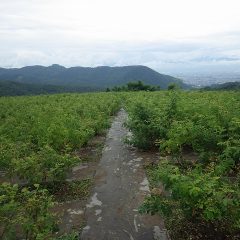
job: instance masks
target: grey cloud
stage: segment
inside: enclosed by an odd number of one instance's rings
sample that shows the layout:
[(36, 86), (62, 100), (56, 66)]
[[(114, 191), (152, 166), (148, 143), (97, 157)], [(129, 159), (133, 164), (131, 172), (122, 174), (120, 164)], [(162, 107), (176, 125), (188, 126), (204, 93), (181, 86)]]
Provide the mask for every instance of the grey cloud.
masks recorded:
[[(199, 69), (211, 66), (224, 66), (224, 64), (234, 64), (231, 66), (240, 66), (240, 32), (232, 32), (195, 39), (178, 39), (169, 41), (165, 40), (150, 42), (142, 42), (104, 41), (88, 41), (74, 31), (74, 27), (69, 29), (61, 28), (54, 23), (50, 24), (43, 20), (36, 20), (27, 18), (23, 16), (11, 16), (2, 14), (0, 17), (0, 53), (0, 66), (5, 67), (18, 67), (37, 64), (48, 65), (55, 63), (61, 64), (67, 66), (87, 66), (110, 65), (110, 66), (140, 64), (146, 65), (162, 72), (181, 71), (199, 67)], [(19, 23), (15, 20), (19, 18)]]

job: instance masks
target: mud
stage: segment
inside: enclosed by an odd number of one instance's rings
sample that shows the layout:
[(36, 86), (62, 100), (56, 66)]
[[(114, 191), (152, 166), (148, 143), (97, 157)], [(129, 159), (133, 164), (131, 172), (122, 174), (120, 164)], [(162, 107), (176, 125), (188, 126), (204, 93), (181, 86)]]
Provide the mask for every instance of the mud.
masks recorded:
[(91, 196), (88, 201), (85, 212), (86, 225), (83, 229), (80, 239), (117, 240), (134, 239), (138, 240), (159, 239), (163, 240), (168, 239), (166, 230), (165, 230), (163, 221), (159, 216), (139, 215), (138, 210), (139, 206), (143, 203), (144, 197), (150, 193), (148, 181), (143, 167), (147, 162), (152, 161), (157, 158), (156, 154), (146, 153), (140, 152), (124, 143), (124, 139), (131, 134), (122, 126), (127, 117), (126, 111), (121, 110), (118, 114), (113, 122), (106, 139), (105, 145), (100, 162), (98, 166), (94, 180), (94, 187), (92, 190)]
[[(81, 160), (81, 162), (72, 168), (72, 169), (68, 174), (68, 176), (66, 180), (70, 182), (79, 181), (86, 179), (93, 179), (96, 173), (97, 168), (101, 157), (102, 150), (105, 140), (105, 136), (104, 134), (100, 136), (95, 136), (88, 144), (88, 145), (82, 148), (75, 153)], [(59, 227), (59, 231), (57, 235), (65, 234), (66, 233), (70, 233), (73, 231), (80, 232), (84, 227), (86, 225), (84, 212), (86, 207), (87, 199), (83, 198), (84, 199), (78, 199), (59, 203), (54, 207), (53, 212), (57, 214), (60, 218)]]

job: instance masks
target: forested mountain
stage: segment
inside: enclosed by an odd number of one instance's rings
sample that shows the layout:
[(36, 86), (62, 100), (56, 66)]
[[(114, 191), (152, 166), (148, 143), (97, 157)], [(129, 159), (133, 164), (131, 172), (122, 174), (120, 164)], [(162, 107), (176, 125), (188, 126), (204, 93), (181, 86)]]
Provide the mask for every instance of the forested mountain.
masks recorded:
[[(12, 87), (17, 96), (22, 93), (27, 89), (34, 94), (41, 92), (38, 88), (43, 89), (44, 92), (48, 92), (48, 88), (50, 92), (76, 91), (78, 92), (87, 91), (97, 91), (116, 86), (121, 86), (133, 81), (142, 81), (143, 83), (155, 86), (160, 86), (161, 89), (166, 89), (170, 83), (178, 83), (182, 88), (187, 88), (187, 85), (182, 82), (181, 80), (168, 75), (161, 74), (145, 66), (134, 66), (112, 67), (105, 66), (93, 68), (87, 67), (76, 67), (66, 68), (59, 65), (55, 64), (48, 67), (40, 66), (29, 66), (21, 68), (12, 68), (8, 69), (4, 68), (0, 68), (1, 93), (5, 91), (3, 89), (7, 87), (10, 92)], [(19, 88), (19, 94), (17, 93)], [(11, 81), (11, 83), (7, 82)], [(32, 85), (25, 85), (30, 84)]]
[(204, 90), (240, 90), (240, 82), (236, 82), (238, 81), (234, 82), (228, 82), (220, 84), (214, 84), (204, 88)]
[(15, 96), (28, 95), (49, 94), (69, 92), (85, 92), (92, 91), (92, 89), (87, 87), (75, 87), (61, 86), (42, 84), (36, 84), (22, 83), (10, 81), (1, 81), (0, 79), (0, 96)]

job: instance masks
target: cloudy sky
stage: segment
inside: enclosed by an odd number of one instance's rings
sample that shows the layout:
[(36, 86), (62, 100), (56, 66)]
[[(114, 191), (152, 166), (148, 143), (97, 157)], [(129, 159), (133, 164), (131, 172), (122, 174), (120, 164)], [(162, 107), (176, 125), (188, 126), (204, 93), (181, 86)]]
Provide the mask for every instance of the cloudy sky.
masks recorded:
[(191, 71), (215, 70), (230, 71), (240, 71), (240, 0), (235, 0), (0, 0), (0, 67), (18, 67), (37, 64), (46, 65), (56, 63), (66, 66), (91, 66), (108, 65), (112, 66), (127, 65), (146, 65), (164, 73), (177, 73)]

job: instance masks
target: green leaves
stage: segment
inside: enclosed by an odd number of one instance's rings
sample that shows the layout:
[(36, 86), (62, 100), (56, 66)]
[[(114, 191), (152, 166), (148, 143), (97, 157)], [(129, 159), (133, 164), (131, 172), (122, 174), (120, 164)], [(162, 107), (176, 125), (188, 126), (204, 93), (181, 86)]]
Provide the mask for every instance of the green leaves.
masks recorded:
[(44, 239), (49, 238), (53, 232), (56, 224), (56, 220), (54, 216), (50, 211), (50, 209), (54, 204), (46, 189), (40, 189), (38, 184), (34, 184), (35, 189), (31, 190), (27, 188), (20, 189), (17, 185), (12, 185), (5, 183), (0, 186), (0, 209), (1, 231), (1, 239), (7, 240), (10, 239), (17, 239), (16, 231), (16, 227), (18, 227), (18, 231), (22, 232), (22, 237), (27, 240)]
[(163, 214), (168, 219), (176, 219), (180, 216), (187, 222), (193, 222), (200, 226), (204, 223), (211, 227), (211, 231), (222, 232), (224, 228), (224, 234), (231, 234), (235, 231), (240, 230), (239, 220), (240, 216), (240, 192), (239, 188), (240, 170), (240, 110), (239, 93), (233, 92), (179, 92), (171, 91), (167, 93), (137, 94), (130, 96), (128, 103), (129, 115), (128, 126), (133, 134), (133, 144), (146, 150), (157, 142), (162, 156), (171, 155), (171, 160), (167, 161), (161, 160), (161, 164), (150, 171), (151, 182), (156, 188), (160, 182), (164, 184), (167, 193), (160, 196), (152, 194), (144, 203), (140, 209), (142, 212)]
[[(75, 152), (86, 144), (95, 135), (99, 133), (109, 126), (111, 115), (115, 113), (120, 107), (120, 95), (114, 94), (97, 93), (95, 94), (64, 94), (45, 96), (0, 98), (0, 170), (7, 174), (6, 179), (7, 181), (9, 176), (13, 179), (20, 179), (20, 182), (32, 187), (21, 189), (14, 185), (5, 184), (0, 185), (0, 218), (1, 222), (0, 231), (0, 238), (6, 240), (11, 240), (19, 238), (29, 240), (33, 240), (53, 239), (52, 234), (56, 224), (55, 219), (50, 210), (53, 205), (52, 199), (46, 190), (40, 188), (47, 182), (50, 185), (65, 181), (66, 175), (73, 165), (80, 161), (80, 159)], [(82, 183), (73, 184), (71, 190), (70, 198), (72, 199), (75, 195), (87, 196), (90, 180)], [(61, 239), (76, 239), (76, 234), (73, 234)], [(15, 230), (21, 228), (17, 237)], [(24, 233), (22, 237), (18, 235)]]
[(224, 179), (216, 175), (215, 169), (209, 170), (204, 170), (200, 168), (197, 168), (193, 170), (183, 171), (178, 168), (171, 163), (166, 161), (164, 161), (150, 173), (152, 180), (156, 185), (161, 181), (165, 186), (165, 190), (168, 190), (172, 193), (159, 196), (153, 195), (148, 197), (141, 208), (141, 212), (145, 212), (153, 214), (158, 213), (162, 214), (166, 217), (170, 217), (170, 214), (174, 214), (175, 211), (180, 212), (187, 219), (194, 219), (197, 221), (208, 221), (212, 223), (220, 221), (224, 222), (226, 224), (227, 219), (226, 231), (235, 231), (240, 228), (237, 228), (240, 216), (240, 195), (239, 184), (231, 182), (226, 178)]
[(46, 96), (25, 97), (0, 99), (0, 104), (5, 107), (0, 110), (0, 114), (5, 116), (1, 119), (0, 132), (0, 169), (6, 171), (12, 176), (16, 175), (21, 178), (31, 183), (58, 180), (64, 180), (67, 171), (79, 160), (71, 154), (88, 142), (93, 136), (109, 126), (109, 121), (110, 115), (116, 111), (120, 106), (120, 96), (110, 93), (108, 94), (102, 93), (100, 94), (66, 94)]

